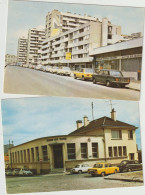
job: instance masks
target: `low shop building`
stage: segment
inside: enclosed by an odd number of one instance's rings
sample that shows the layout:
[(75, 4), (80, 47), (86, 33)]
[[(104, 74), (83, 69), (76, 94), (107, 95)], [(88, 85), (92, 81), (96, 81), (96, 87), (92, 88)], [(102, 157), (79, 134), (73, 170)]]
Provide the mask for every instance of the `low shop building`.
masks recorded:
[(123, 72), (124, 76), (128, 76), (136, 80), (141, 80), (141, 75), (142, 57), (142, 53), (143, 39), (142, 37), (140, 38), (136, 38), (131, 40), (102, 47), (98, 48), (96, 48), (90, 53), (90, 57), (94, 57), (94, 67), (98, 69), (112, 69), (119, 70)]
[(116, 113), (113, 109), (111, 113), (111, 118), (107, 117), (103, 117), (90, 122), (86, 116), (84, 118), (84, 125), (81, 120), (77, 120), (77, 129), (69, 134), (67, 135), (56, 136), (46, 137), (39, 138), (13, 147), (9, 150), (10, 162), (13, 168), (28, 168), (37, 173), (37, 174), (44, 173), (48, 173), (52, 171), (57, 169), (61, 169), (64, 171), (68, 170), (74, 166), (79, 163), (86, 163), (92, 166), (97, 162), (109, 162), (113, 164), (117, 164), (126, 159), (133, 159), (137, 160), (138, 158), (136, 143), (136, 137), (135, 130), (137, 129), (135, 126), (116, 120)]

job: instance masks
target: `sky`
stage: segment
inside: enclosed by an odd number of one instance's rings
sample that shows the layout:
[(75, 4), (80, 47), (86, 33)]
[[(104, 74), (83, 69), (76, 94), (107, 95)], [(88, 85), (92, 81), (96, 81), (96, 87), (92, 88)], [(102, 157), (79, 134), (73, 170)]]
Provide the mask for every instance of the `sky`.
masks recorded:
[(144, 8), (139, 8), (115, 6), (109, 6), (87, 5), (77, 4), (55, 3), (41, 2), (21, 1), (9, 0), (8, 13), (7, 37), (7, 46), (6, 53), (17, 55), (17, 48), (18, 38), (22, 36), (26, 36), (29, 29), (37, 27), (44, 27), (45, 25), (45, 19), (48, 12), (54, 10), (52, 9), (56, 9), (62, 12), (69, 12), (83, 15), (85, 14), (90, 15), (94, 17), (98, 17), (100, 20), (105, 17), (106, 17), (113, 23), (111, 24), (121, 25), (122, 29), (122, 34), (129, 34), (137, 32), (143, 32), (144, 14)]
[[(83, 117), (86, 115), (91, 122), (92, 118), (92, 113), (91, 104), (93, 101), (94, 109), (94, 119), (100, 118), (106, 116), (110, 117), (111, 106), (109, 100), (102, 100), (82, 98), (72, 98), (50, 97), (34, 97), (32, 98), (26, 98), (8, 99), (2, 100), (2, 118), (3, 132), (4, 144), (8, 144), (10, 140), (14, 142), (14, 145), (18, 145), (37, 138), (51, 136), (62, 135), (66, 135), (75, 130), (76, 130), (76, 120), (83, 120)], [(140, 126), (138, 102), (132, 101), (118, 101), (112, 100), (112, 105), (116, 112), (117, 116), (117, 120), (128, 123), (139, 128), (136, 130), (137, 142), (139, 149), (141, 148), (140, 133)]]

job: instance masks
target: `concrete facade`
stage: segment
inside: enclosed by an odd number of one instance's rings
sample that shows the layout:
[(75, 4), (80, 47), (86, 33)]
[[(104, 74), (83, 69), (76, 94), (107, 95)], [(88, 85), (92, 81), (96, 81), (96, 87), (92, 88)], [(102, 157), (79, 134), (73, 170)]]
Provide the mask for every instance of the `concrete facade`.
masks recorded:
[(65, 13), (61, 12), (57, 10), (52, 10), (50, 13), (49, 11), (46, 17), (46, 24), (45, 31), (46, 39), (47, 39), (54, 36), (58, 35), (65, 32), (69, 30), (71, 30), (86, 23), (90, 21), (95, 21), (99, 20), (97, 18), (85, 15), (83, 16), (79, 14), (73, 14), (69, 12)]
[(26, 38), (22, 37), (20, 38), (19, 38), (18, 42), (17, 57), (17, 62), (22, 64), (26, 64), (27, 62), (27, 54), (28, 40)]
[(9, 54), (6, 54), (5, 57), (5, 65), (12, 65), (17, 63), (17, 56)]
[(115, 120), (114, 115), (115, 111), (111, 111), (113, 112), (112, 118), (105, 117), (89, 122), (86, 116), (84, 118), (84, 126), (81, 121), (77, 121), (77, 125), (78, 129), (67, 135), (46, 137), (33, 140), (19, 145), (11, 148), (9, 151), (10, 161), (12, 168), (28, 168), (32, 170), (38, 174), (43, 173), (48, 173), (56, 169), (63, 169), (64, 171), (68, 170), (74, 166), (79, 163), (86, 163), (92, 166), (97, 162), (102, 162), (106, 161), (113, 164), (117, 164), (126, 159), (138, 159), (136, 143), (136, 137), (135, 133), (136, 127), (119, 121)]
[(43, 30), (38, 29), (34, 28), (28, 31), (28, 43), (27, 58), (27, 64), (31, 64), (36, 66), (37, 65), (41, 63), (41, 52), (42, 42), (44, 41), (45, 37), (45, 31)]
[[(42, 64), (45, 65), (64, 65), (64, 66), (68, 65), (73, 68), (82, 67), (92, 67), (93, 63), (92, 64), (93, 58), (89, 57), (89, 53), (94, 49), (92, 48), (100, 47), (103, 45), (113, 44), (113, 43), (118, 41), (122, 39), (121, 34), (121, 28), (122, 27), (113, 25), (105, 18), (102, 22), (98, 20), (94, 22), (94, 21), (89, 22), (81, 25), (82, 26), (77, 27), (72, 30), (69, 30), (64, 33), (60, 34), (60, 35), (49, 38), (44, 41), (42, 47)], [(71, 59), (69, 60), (66, 59), (66, 53), (70, 53), (71, 55)], [(105, 32), (103, 29), (106, 28)]]
[(131, 77), (131, 79), (137, 80), (141, 80), (141, 76), (142, 58), (142, 52), (143, 42), (143, 38), (141, 37), (142, 38), (137, 38), (127, 41), (119, 43), (113, 44), (115, 45), (110, 45), (99, 48), (95, 48), (90, 53), (90, 57), (94, 57), (94, 64), (95, 68), (100, 69), (114, 69), (122, 71), (123, 75), (126, 76)]

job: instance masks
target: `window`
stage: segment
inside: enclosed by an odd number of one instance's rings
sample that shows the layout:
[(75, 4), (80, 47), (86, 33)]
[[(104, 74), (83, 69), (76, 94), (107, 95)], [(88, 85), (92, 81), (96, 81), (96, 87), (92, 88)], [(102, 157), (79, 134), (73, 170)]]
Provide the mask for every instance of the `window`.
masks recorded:
[(122, 131), (118, 130), (112, 130), (111, 134), (112, 132), (112, 138), (115, 139), (121, 139), (122, 137)]
[(35, 148), (36, 152), (36, 161), (39, 161), (39, 148), (37, 147)]
[(110, 157), (112, 157), (113, 156), (112, 147), (108, 147), (109, 158)]
[(42, 147), (42, 151), (43, 157), (43, 161), (48, 161), (48, 154), (47, 149), (47, 145), (43, 146)]
[(98, 156), (98, 143), (92, 143), (92, 156), (95, 158), (99, 157)]
[(123, 156), (127, 156), (127, 150), (126, 146), (123, 146)]
[(117, 157), (117, 147), (113, 147), (114, 153), (114, 157)]
[(27, 162), (30, 162), (30, 152), (28, 148), (27, 151)]
[(68, 156), (68, 160), (71, 160), (76, 159), (75, 148), (75, 143), (70, 143), (72, 144), (67, 144), (67, 150)]
[(34, 162), (34, 148), (31, 148), (31, 152), (32, 162)]
[(121, 156), (122, 156), (122, 147), (120, 145), (118, 148), (118, 155)]
[(87, 158), (87, 143), (81, 143), (81, 158)]
[(133, 139), (133, 131), (131, 130), (129, 131), (128, 132), (128, 139)]

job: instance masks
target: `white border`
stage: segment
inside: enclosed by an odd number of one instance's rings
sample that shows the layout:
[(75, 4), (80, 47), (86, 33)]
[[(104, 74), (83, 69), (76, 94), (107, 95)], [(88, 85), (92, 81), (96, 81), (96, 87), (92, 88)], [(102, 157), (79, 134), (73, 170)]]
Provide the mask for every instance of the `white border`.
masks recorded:
[[(4, 64), (6, 45), (7, 20), (8, 6), (8, 0), (0, 0), (0, 101), (5, 98), (9, 98), (30, 97), (27, 95), (16, 95), (4, 94), (3, 91), (3, 84)], [(36, 195), (45, 194), (77, 194), (83, 193), (84, 194), (96, 195), (96, 193), (101, 194), (113, 195), (132, 194), (130, 195), (142, 194), (140, 195), (145, 194), (145, 186), (141, 187), (122, 188), (102, 189), (93, 190), (73, 191), (60, 192), (38, 193), (31, 193), (34, 194), (38, 194)], [(144, 40), (144, 48), (143, 53), (144, 53), (142, 65), (142, 74), (141, 93), (141, 97), (139, 105), (140, 107), (141, 132), (142, 148), (143, 159), (144, 165), (144, 176), (145, 174), (145, 142), (144, 144), (145, 136), (145, 75), (145, 42), (145, 38)], [(140, 7), (144, 7), (145, 9), (145, 0), (119, 0), (100, 0), (79, 0), (79, 3), (86, 4), (110, 5), (123, 6)], [(4, 195), (6, 194), (5, 189), (5, 182), (4, 171), (3, 146), (2, 131), (1, 110), (1, 104), (0, 107), (0, 194)], [(42, 0), (44, 1), (40, 0), (38, 1), (47, 2), (55, 2), (74, 3), (78, 3), (78, 0)], [(144, 38), (145, 36), (145, 24), (144, 26)], [(27, 195), (26, 192), (25, 195)], [(21, 0), (16, 0), (19, 1)]]

